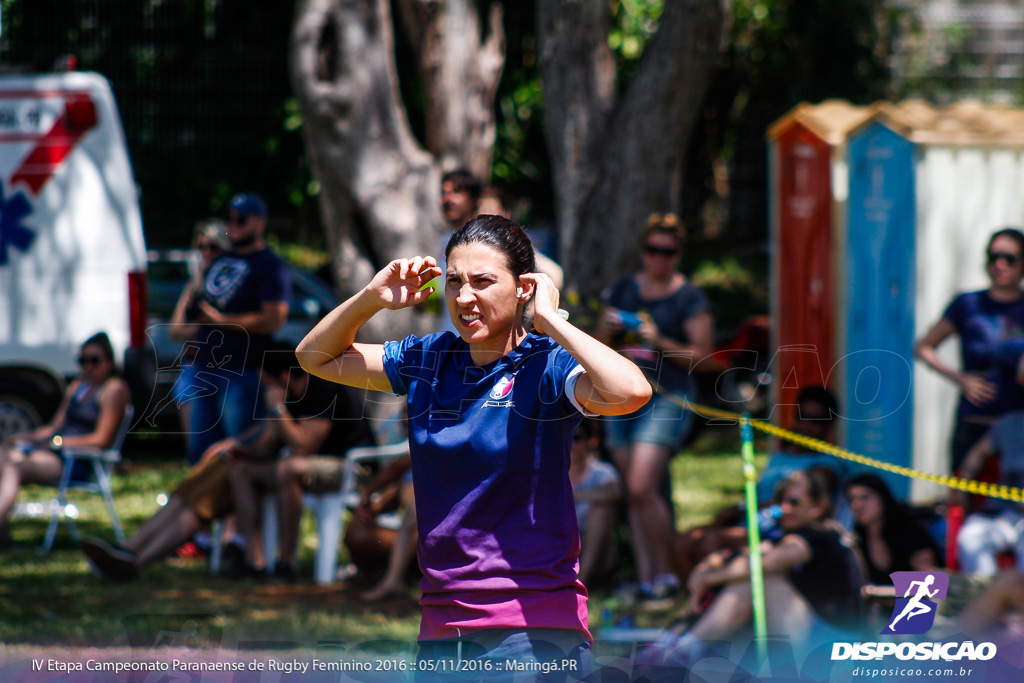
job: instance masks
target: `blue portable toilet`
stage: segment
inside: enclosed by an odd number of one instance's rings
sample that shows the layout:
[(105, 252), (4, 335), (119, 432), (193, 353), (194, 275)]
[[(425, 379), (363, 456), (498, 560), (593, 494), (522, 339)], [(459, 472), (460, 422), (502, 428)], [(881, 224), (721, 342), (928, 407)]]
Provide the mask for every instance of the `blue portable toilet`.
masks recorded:
[[(838, 316), (838, 354), (833, 371), (838, 372), (842, 419), (840, 426), (842, 441), (849, 450), (889, 463), (910, 467), (912, 463), (913, 419), (912, 394), (916, 257), (915, 222), (915, 145), (876, 118), (852, 134), (847, 146), (849, 177), (845, 224), (839, 241), (845, 245), (845, 255), (839, 259), (843, 315)], [(897, 496), (904, 497), (909, 493), (909, 479), (893, 475), (887, 481)]]

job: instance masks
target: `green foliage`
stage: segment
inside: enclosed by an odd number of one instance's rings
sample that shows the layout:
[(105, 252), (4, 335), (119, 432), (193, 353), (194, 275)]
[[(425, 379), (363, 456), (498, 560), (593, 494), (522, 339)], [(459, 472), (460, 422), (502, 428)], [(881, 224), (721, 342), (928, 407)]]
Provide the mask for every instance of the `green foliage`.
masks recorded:
[(889, 34), (884, 30), (886, 16), (884, 0), (734, 0), (727, 30), (727, 47), (722, 56), (699, 123), (692, 135), (683, 201), (685, 219), (698, 226), (710, 201), (727, 205), (726, 231), (734, 243), (767, 240), (767, 147), (764, 136), (769, 125), (801, 101), (817, 102), (830, 98), (844, 98), (860, 104), (883, 98), (888, 79)]
[(273, 228), (294, 235), (302, 232), (296, 224), (309, 216), (308, 179), (300, 123), (290, 91), (287, 68), (288, 29), (294, 17), (294, 1), (252, 4), (243, 0), (180, 0), (176, 2), (99, 0), (90, 3), (79, 0), (3, 0), (4, 35), (0, 55), (4, 63), (48, 71), (60, 54), (75, 54), (79, 70), (98, 71), (110, 80), (119, 105), (137, 180), (148, 243), (155, 245), (184, 245), (197, 218), (223, 213), (227, 199), (236, 191), (255, 191), (265, 195), (274, 216), (296, 216), (290, 221), (277, 221)]
[(322, 246), (312, 245), (305, 243), (283, 242), (275, 235), (269, 235), (267, 241), (273, 249), (287, 261), (310, 272), (314, 272), (330, 261), (330, 255)]
[(535, 0), (502, 0), (507, 41), (505, 69), (496, 95), (496, 114), (497, 137), (492, 153), (491, 182), (509, 193), (516, 220), (529, 222), (549, 217), (554, 214), (554, 198), (549, 171), (550, 165), (543, 133), (543, 90), (537, 53)]
[(618, 68), (627, 78), (633, 74), (638, 66), (645, 47), (657, 30), (664, 4), (664, 0), (613, 0), (612, 5), (613, 24), (608, 37), (608, 43), (615, 55)]

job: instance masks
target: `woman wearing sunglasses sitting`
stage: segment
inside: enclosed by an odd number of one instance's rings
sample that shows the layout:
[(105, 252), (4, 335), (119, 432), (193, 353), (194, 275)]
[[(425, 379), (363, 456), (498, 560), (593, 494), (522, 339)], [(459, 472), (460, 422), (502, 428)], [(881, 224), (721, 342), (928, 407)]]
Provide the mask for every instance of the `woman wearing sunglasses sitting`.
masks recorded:
[[(971, 447), (980, 440), (1000, 415), (1009, 411), (1024, 409), (1024, 391), (1015, 377), (1024, 344), (1024, 301), (1020, 283), (1024, 275), (1024, 234), (1013, 228), (1005, 228), (992, 234), (986, 252), (989, 287), (984, 290), (960, 294), (949, 305), (942, 316), (916, 345), (916, 355), (930, 367), (956, 384), (961, 392), (952, 444), (952, 469), (957, 470)], [(949, 367), (939, 357), (936, 348), (952, 335), (959, 335), (961, 343), (960, 370)]]
[[(775, 498), (782, 508), (779, 524), (784, 536), (764, 551), (762, 559), (766, 630), (768, 635), (786, 637), (799, 654), (830, 639), (846, 639), (862, 628), (860, 591), (863, 581), (860, 558), (832, 516), (831, 490), (824, 473), (813, 468), (794, 473), (778, 485)], [(664, 632), (645, 656), (655, 664), (663, 654), (667, 664), (688, 666), (707, 656), (747, 625), (753, 617), (750, 555), (744, 552), (722, 551), (713, 554), (698, 564), (688, 579), (690, 610), (700, 616), (691, 624), (682, 622)], [(727, 652), (718, 652), (715, 656), (727, 656)]]
[(107, 335), (102, 332), (91, 337), (82, 345), (78, 361), (81, 368), (81, 375), (69, 385), (62, 403), (50, 423), (28, 433), (17, 434), (5, 440), (0, 448), (0, 544), (9, 543), (8, 516), (15, 503), (20, 485), (26, 483), (56, 483), (64, 466), (59, 452), (62, 447), (85, 446), (104, 448), (112, 443), (124, 417), (130, 394), (127, 384), (117, 376), (112, 345)]

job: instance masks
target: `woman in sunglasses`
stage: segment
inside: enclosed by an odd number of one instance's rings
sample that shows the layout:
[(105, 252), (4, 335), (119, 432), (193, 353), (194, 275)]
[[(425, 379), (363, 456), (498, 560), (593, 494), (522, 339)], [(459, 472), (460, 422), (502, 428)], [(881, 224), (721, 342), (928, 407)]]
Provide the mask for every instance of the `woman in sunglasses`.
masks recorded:
[(0, 447), (0, 544), (7, 544), (10, 538), (7, 518), (15, 503), (19, 487), (25, 483), (55, 483), (64, 469), (60, 449), (73, 446), (105, 448), (111, 444), (123, 419), (130, 394), (127, 384), (117, 376), (112, 345), (107, 335), (101, 332), (91, 337), (82, 345), (78, 361), (81, 368), (81, 375), (69, 385), (63, 401), (50, 423), (30, 432), (10, 436)]
[(713, 321), (705, 295), (677, 270), (686, 233), (676, 215), (653, 214), (648, 220), (642, 238), (642, 270), (617, 282), (605, 293), (605, 308), (594, 335), (636, 363), (650, 380), (657, 382), (658, 393), (638, 412), (607, 420), (606, 443), (625, 482), (629, 519), (642, 598), (664, 599), (678, 592), (678, 580), (671, 565), (672, 514), (661, 492), (669, 460), (682, 445), (692, 422), (691, 414), (674, 403), (663, 391), (683, 399), (694, 397), (695, 382), (689, 370), (712, 351)]
[[(194, 228), (193, 249), (196, 256), (192, 263), (196, 265), (192, 277), (182, 290), (170, 320), (169, 336), (175, 340), (184, 342), (194, 337), (197, 331), (196, 319), (199, 314), (199, 303), (206, 275), (213, 262), (231, 246), (227, 236), (227, 224), (219, 218), (209, 218), (197, 222)], [(186, 444), (190, 437), (189, 431), (191, 404), (188, 400), (205, 388), (196, 386), (195, 375), (196, 370), (192, 363), (195, 356), (195, 348), (186, 344), (179, 359), (181, 373), (172, 388), (170, 398), (179, 405), (179, 415)], [(216, 387), (206, 387), (213, 392)]]
[[(1024, 409), (1024, 391), (1016, 379), (1016, 372), (1024, 346), (1024, 301), (1020, 283), (1024, 275), (1024, 233), (1014, 228), (1005, 228), (993, 234), (987, 246), (987, 270), (990, 286), (984, 290), (961, 294), (950, 303), (942, 316), (916, 345), (916, 355), (930, 367), (956, 384), (961, 392), (952, 444), (952, 468), (958, 469), (968, 451), (986, 432), (999, 416), (1008, 411)], [(960, 369), (951, 368), (938, 355), (937, 348), (952, 335), (959, 335), (961, 343)]]
[[(784, 535), (773, 545), (764, 550), (762, 561), (766, 624), (769, 636), (785, 636), (799, 652), (831, 639), (846, 639), (861, 626), (860, 590), (863, 583), (860, 558), (832, 516), (831, 489), (823, 472), (813, 468), (792, 474), (780, 483), (775, 498), (782, 509), (779, 525)], [(700, 616), (693, 624), (682, 622), (668, 629), (645, 655), (655, 661), (663, 654), (668, 663), (686, 666), (706, 656), (716, 643), (728, 639), (748, 624), (753, 615), (750, 556), (747, 552), (723, 551), (713, 554), (697, 565), (688, 580), (691, 612)]]

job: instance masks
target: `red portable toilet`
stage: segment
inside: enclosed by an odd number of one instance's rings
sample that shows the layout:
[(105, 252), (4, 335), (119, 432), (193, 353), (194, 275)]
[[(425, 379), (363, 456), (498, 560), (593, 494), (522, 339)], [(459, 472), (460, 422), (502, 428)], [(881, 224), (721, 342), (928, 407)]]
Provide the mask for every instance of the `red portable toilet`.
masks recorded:
[(819, 105), (801, 104), (770, 127), (768, 133), (770, 152), (771, 243), (773, 247), (771, 302), (774, 357), (771, 363), (775, 409), (771, 417), (775, 423), (787, 428), (792, 425), (797, 393), (802, 386), (827, 385), (830, 369), (835, 362), (834, 267), (835, 250), (836, 192), (846, 192), (847, 178), (843, 146), (850, 132), (870, 118), (873, 110), (832, 99)]

